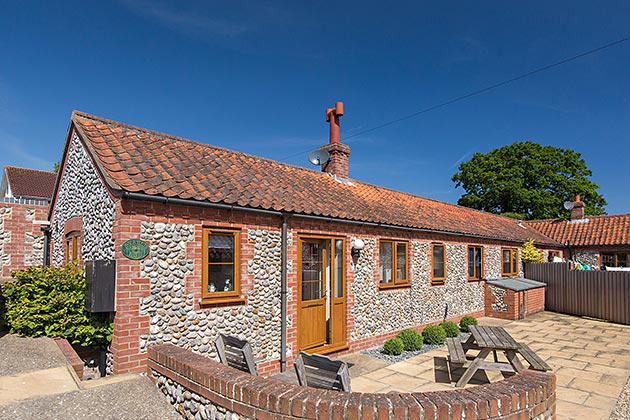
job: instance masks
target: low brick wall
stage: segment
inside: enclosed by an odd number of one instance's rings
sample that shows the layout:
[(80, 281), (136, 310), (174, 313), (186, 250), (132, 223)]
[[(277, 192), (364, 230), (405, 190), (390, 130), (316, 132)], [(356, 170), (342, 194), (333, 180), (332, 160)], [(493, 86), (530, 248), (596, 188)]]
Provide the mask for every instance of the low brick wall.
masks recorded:
[(521, 291), (516, 291), (495, 285), (486, 284), (485, 289), (485, 315), (496, 318), (511, 320), (521, 319), (527, 316), (544, 310), (545, 306), (545, 288), (543, 287)]
[(169, 344), (163, 344), (149, 347), (148, 374), (167, 395), (184, 418), (209, 418), (228, 419), (237, 418), (260, 419), (420, 419), (467, 419), (533, 419), (540, 420), (555, 419), (555, 396), (556, 380), (553, 374), (526, 371), (499, 382), (460, 390), (414, 393), (393, 393), (384, 394), (328, 391), (297, 386), (247, 374), (223, 365), (202, 356)]
[(84, 362), (78, 355), (70, 343), (64, 338), (56, 338), (55, 341), (65, 357), (67, 361), (72, 367), (79, 379), (83, 380), (84, 368)]

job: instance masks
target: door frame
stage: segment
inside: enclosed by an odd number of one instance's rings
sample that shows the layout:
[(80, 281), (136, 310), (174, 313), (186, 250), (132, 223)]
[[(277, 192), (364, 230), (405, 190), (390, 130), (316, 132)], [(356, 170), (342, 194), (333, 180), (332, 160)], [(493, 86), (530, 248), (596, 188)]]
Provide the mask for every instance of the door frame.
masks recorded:
[[(302, 320), (301, 315), (302, 291), (302, 243), (311, 240), (329, 241), (331, 251), (328, 257), (330, 262), (329, 276), (330, 286), (329, 294), (330, 298), (325, 300), (326, 310), (330, 311), (330, 322), (322, 327), (327, 329), (326, 334), (328, 341), (322, 345), (307, 349), (310, 353), (327, 354), (346, 349), (348, 348), (347, 339), (347, 252), (346, 248), (347, 242), (346, 237), (334, 235), (304, 234), (298, 234), (297, 247), (297, 299), (296, 312), (297, 310), (296, 336), (298, 351), (302, 350), (300, 343), (300, 335), (299, 331)], [(341, 287), (342, 293), (341, 297), (335, 297), (334, 271), (335, 269), (334, 257), (335, 241), (342, 240), (341, 259), (342, 268), (341, 273)], [(333, 323), (342, 323), (336, 327), (337, 334), (333, 334)], [(325, 289), (323, 294), (326, 295)], [(326, 266), (324, 270), (326, 273)]]

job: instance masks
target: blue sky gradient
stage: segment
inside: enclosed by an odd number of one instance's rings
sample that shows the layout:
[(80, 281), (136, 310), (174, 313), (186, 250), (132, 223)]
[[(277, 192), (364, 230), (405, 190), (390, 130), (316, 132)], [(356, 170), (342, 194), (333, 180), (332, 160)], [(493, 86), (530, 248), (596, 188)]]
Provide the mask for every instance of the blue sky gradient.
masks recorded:
[[(305, 155), (327, 142), (328, 132), (324, 109), (344, 100), (346, 115), (341, 119), (342, 139), (348, 136), (630, 35), (630, 1), (484, 2), (433, 1), (361, 2), (164, 1), (122, 0), (117, 2), (41, 1), (2, 2), (0, 10), (0, 164), (50, 170), (61, 155), (72, 109), (310, 168)], [(607, 213), (630, 213), (628, 156), (630, 125), (630, 41), (483, 94), (361, 136), (351, 138), (350, 177), (454, 204), (462, 193), (450, 180), (460, 161), (516, 141), (530, 140), (581, 152), (608, 202)]]

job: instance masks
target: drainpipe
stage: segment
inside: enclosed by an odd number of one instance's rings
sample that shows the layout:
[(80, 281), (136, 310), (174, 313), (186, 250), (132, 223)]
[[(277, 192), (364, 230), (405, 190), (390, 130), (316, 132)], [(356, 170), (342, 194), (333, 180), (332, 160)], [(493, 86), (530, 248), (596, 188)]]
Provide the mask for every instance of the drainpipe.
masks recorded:
[(51, 231), (50, 227), (46, 226), (47, 227), (42, 227), (41, 229), (44, 235), (44, 239), (43, 260), (42, 265), (44, 266), (48, 266), (49, 264), (49, 251), (50, 243)]
[(281, 345), (280, 364), (281, 372), (286, 372), (287, 329), (287, 242), (288, 238), (287, 229), (289, 214), (283, 214), (282, 217), (281, 244), (281, 323)]

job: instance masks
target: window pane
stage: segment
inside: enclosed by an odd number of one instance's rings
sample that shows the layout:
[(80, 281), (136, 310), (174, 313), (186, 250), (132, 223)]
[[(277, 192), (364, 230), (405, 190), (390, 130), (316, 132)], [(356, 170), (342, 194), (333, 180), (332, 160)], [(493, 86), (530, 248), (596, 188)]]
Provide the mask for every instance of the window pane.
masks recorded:
[(388, 283), (392, 282), (392, 267), (393, 263), (392, 252), (392, 242), (381, 242), (379, 254), (380, 254), (380, 281), (383, 283)]
[(337, 298), (343, 297), (343, 273), (344, 269), (343, 260), (343, 240), (335, 240), (335, 253), (334, 262), (335, 270), (334, 277), (335, 275), (334, 284), (334, 297)]
[(610, 267), (614, 266), (614, 254), (608, 254), (602, 253), (601, 257), (602, 259), (602, 264)]
[(208, 292), (221, 292), (234, 291), (234, 264), (208, 264)]
[(433, 278), (445, 278), (444, 265), (444, 247), (440, 245), (433, 247)]
[(512, 250), (511, 255), (512, 253), (512, 260), (511, 273), (517, 273), (518, 269), (518, 262), (517, 257), (518, 259), (518, 254), (516, 250)]
[(475, 276), (475, 259), (474, 261), (475, 255), (475, 249), (473, 248), (468, 248), (468, 274), (470, 278), (474, 278)]
[(212, 232), (208, 237), (208, 262), (234, 262), (234, 235), (230, 234), (216, 233)]
[(510, 250), (506, 250), (508, 249), (502, 251), (502, 272), (506, 274), (508, 274), (511, 272), (510, 267), (511, 258), (510, 255), (511, 254)]
[(407, 247), (405, 243), (397, 243), (397, 255), (396, 266), (397, 276), (396, 280), (407, 280)]
[(314, 242), (302, 242), (302, 301), (321, 299), (322, 295), (322, 286), (323, 250), (321, 244)]
[(628, 261), (627, 254), (617, 254), (617, 267), (628, 267)]

